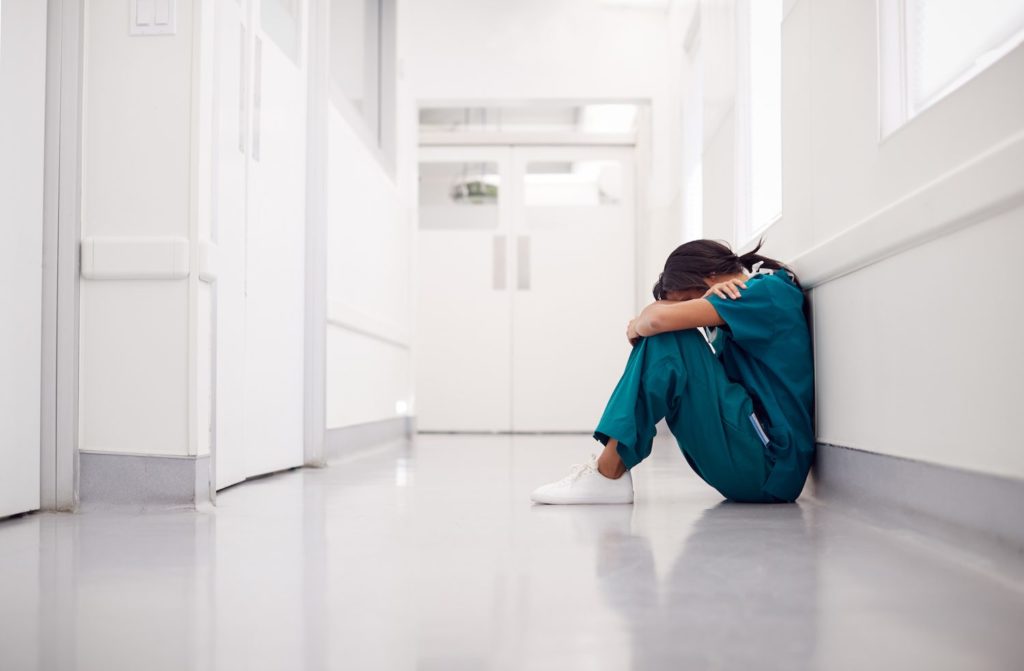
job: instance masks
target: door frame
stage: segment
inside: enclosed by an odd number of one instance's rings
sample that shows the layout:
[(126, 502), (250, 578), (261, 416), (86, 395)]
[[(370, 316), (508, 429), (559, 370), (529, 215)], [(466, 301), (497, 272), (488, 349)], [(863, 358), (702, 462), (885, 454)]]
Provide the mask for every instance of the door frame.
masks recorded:
[(327, 254), (329, 139), (328, 110), (330, 103), (330, 29), (328, 0), (309, 0), (305, 14), (307, 35), (307, 124), (305, 322), (304, 347), (304, 462), (306, 466), (321, 467), (326, 465), (326, 420)]
[(81, 175), (84, 0), (47, 0), (47, 23), (44, 146), (43, 262), (40, 469), (40, 509), (46, 510), (74, 511), (78, 505), (79, 329), (79, 252), (81, 233)]

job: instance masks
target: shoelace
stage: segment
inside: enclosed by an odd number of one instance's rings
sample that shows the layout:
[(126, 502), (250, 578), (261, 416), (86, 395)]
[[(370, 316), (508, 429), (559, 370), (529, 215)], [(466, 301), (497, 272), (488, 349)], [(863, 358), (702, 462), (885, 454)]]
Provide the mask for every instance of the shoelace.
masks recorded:
[(571, 484), (580, 478), (583, 474), (595, 471), (594, 466), (590, 463), (579, 463), (571, 466), (570, 473), (560, 481), (564, 484)]

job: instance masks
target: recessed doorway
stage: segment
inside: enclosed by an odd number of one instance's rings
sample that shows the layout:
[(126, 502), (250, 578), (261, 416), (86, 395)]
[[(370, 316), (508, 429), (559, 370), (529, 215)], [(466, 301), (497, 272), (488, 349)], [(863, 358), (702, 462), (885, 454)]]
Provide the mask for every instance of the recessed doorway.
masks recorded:
[(590, 432), (593, 428), (630, 352), (624, 328), (635, 307), (635, 262), (634, 151), (630, 145), (497, 145), (421, 147), (420, 158), (416, 352), (416, 413), (420, 431), (547, 432)]

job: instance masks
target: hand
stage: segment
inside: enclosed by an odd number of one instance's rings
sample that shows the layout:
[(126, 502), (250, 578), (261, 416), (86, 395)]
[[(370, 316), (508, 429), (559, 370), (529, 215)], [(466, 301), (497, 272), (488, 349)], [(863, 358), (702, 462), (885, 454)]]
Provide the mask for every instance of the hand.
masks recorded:
[(740, 290), (736, 287), (748, 288), (743, 279), (734, 278), (730, 280), (712, 285), (704, 295), (703, 298), (715, 295), (721, 298), (728, 298), (737, 299), (741, 297)]
[(627, 339), (631, 345), (635, 346), (641, 337), (636, 330), (635, 324), (638, 318), (634, 318), (628, 323), (627, 328)]

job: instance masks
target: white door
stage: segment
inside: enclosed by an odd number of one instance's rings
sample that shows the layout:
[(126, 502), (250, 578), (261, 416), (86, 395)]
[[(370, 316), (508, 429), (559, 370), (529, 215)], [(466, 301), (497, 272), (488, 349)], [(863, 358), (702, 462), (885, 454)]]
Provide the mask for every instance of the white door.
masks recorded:
[(635, 313), (635, 242), (632, 149), (620, 147), (515, 147), (513, 154), (516, 289), (513, 294), (512, 423), (515, 431), (593, 432), (631, 348), (625, 337), (626, 324)]
[(0, 359), (0, 517), (40, 508), (40, 429), (43, 209), (43, 181), (46, 27), (46, 3), (35, 0), (0, 0), (0, 202), (3, 242), (0, 246), (0, 346), (4, 355)]
[(468, 147), (464, 148), (425, 148), (420, 150), (417, 315), (416, 409), (418, 429), (426, 431), (507, 431), (511, 429), (511, 280), (508, 258), (511, 233), (511, 211), (504, 205), (507, 195), (500, 182), (511, 166), (506, 147)]
[(303, 464), (305, 253), (306, 73), (303, 60), (300, 3), (293, 0), (260, 0), (259, 23), (254, 46), (252, 138), (247, 225), (245, 436), (247, 470), (251, 476)]
[(215, 441), (216, 485), (218, 489), (243, 480), (247, 475), (244, 444), (245, 332), (246, 212), (247, 188), (249, 91), (248, 68), (251, 39), (247, 12), (238, 1), (215, 2), (215, 123), (213, 156), (214, 184), (212, 237), (218, 247), (221, 266), (214, 289), (216, 293), (216, 436)]
[(304, 302), (306, 73), (302, 55), (303, 33), (301, 3), (288, 0), (260, 0), (250, 3), (228, 0), (216, 3), (216, 100), (214, 232), (223, 263), (217, 284), (217, 420), (216, 457), (217, 488), (222, 488), (247, 477), (302, 464)]
[(434, 147), (421, 149), (418, 278), (416, 414), (420, 431), (457, 431), (592, 432), (629, 353), (624, 324), (634, 315), (635, 240), (632, 149), (620, 147)]

